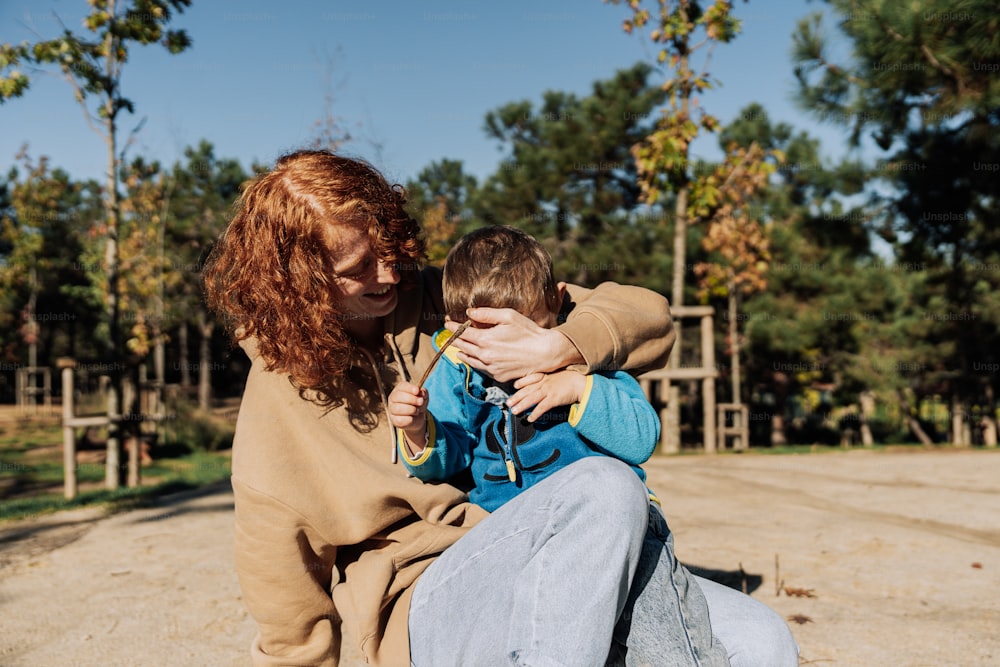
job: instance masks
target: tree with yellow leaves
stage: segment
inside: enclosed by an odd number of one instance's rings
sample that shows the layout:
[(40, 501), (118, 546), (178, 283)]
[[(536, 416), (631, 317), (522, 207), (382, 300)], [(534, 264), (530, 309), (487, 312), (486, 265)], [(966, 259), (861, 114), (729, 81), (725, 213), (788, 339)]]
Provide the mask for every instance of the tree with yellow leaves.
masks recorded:
[[(92, 10), (83, 20), (83, 33), (75, 33), (67, 28), (60, 36), (31, 43), (0, 44), (0, 104), (24, 94), (30, 86), (30, 77), (18, 68), (23, 65), (35, 68), (55, 67), (70, 86), (89, 126), (104, 140), (107, 158), (104, 237), (105, 305), (109, 336), (108, 355), (111, 368), (117, 369), (124, 353), (120, 329), (121, 309), (118, 288), (121, 269), (119, 247), (121, 212), (119, 171), (123, 159), (119, 134), (122, 111), (134, 112), (134, 103), (123, 94), (123, 71), (131, 46), (159, 43), (171, 53), (179, 53), (190, 46), (190, 39), (184, 31), (167, 29), (173, 14), (183, 12), (191, 0), (87, 0)], [(114, 378), (108, 396), (108, 412), (111, 422), (107, 447), (106, 485), (111, 489), (120, 486), (123, 469), (119, 464), (119, 416), (130, 408), (121, 404), (122, 395), (121, 378)]]
[[(658, 48), (656, 62), (665, 69), (666, 81), (661, 86), (667, 94), (667, 102), (653, 131), (632, 148), (645, 203), (654, 204), (670, 194), (674, 195), (673, 266), (671, 301), (673, 307), (684, 306), (688, 225), (708, 222), (720, 215), (720, 222), (730, 216), (724, 210), (731, 193), (723, 190), (728, 187), (745, 187), (734, 183), (762, 169), (763, 153), (731, 150), (716, 171), (706, 176), (695, 173), (696, 161), (691, 154), (691, 143), (704, 132), (713, 133), (720, 130), (719, 121), (699, 106), (698, 95), (714, 87), (708, 71), (708, 55), (715, 45), (731, 42), (739, 34), (740, 22), (733, 14), (732, 1), (718, 0), (706, 3), (695, 0), (655, 0), (653, 12), (640, 0), (605, 0), (612, 4), (626, 4), (632, 13), (622, 24), (629, 35), (650, 25), (648, 37)], [(680, 450), (680, 390), (674, 384), (670, 389), (665, 432), (669, 451)], [(681, 365), (681, 322), (676, 320), (677, 341), (669, 366), (677, 370)], [(727, 232), (721, 222), (715, 233), (717, 238)], [(696, 57), (702, 57), (700, 68), (695, 64)]]
[[(775, 171), (775, 164), (767, 161), (768, 155), (756, 142), (746, 148), (732, 144), (727, 152), (731, 158), (718, 166), (705, 180), (717, 185), (718, 205), (711, 214), (706, 233), (702, 240), (702, 248), (719, 259), (714, 262), (700, 262), (693, 268), (699, 279), (700, 291), (704, 300), (711, 295), (725, 296), (728, 301), (727, 315), (729, 348), (731, 363), (732, 403), (741, 404), (741, 382), (739, 316), (739, 299), (767, 288), (766, 272), (770, 258), (769, 241), (758, 215), (754, 211), (754, 197), (768, 186), (768, 177)], [(780, 154), (772, 150), (770, 157), (780, 160)]]

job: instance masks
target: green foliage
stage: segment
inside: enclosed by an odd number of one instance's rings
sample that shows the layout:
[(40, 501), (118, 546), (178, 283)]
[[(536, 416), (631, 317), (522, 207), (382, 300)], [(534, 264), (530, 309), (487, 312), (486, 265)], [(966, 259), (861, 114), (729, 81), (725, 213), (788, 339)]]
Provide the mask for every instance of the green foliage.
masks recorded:
[[(83, 507), (100, 506), (111, 512), (128, 510), (150, 505), (158, 497), (227, 480), (232, 473), (228, 455), (199, 452), (181, 458), (159, 462), (144, 469), (143, 473), (160, 481), (140, 487), (111, 490), (83, 490), (72, 500), (67, 501), (60, 494), (47, 493), (0, 500), (0, 522), (25, 519), (44, 514)], [(104, 474), (97, 470), (102, 480)]]
[[(113, 0), (89, 0), (91, 11), (85, 18), (83, 35), (65, 28), (61, 36), (13, 46), (5, 44), (0, 47), (0, 103), (23, 94), (31, 82), (15, 68), (20, 64), (57, 69), (73, 90), (75, 99), (87, 115), (87, 122), (104, 140), (108, 153), (107, 180), (104, 193), (103, 260), (103, 276), (100, 282), (104, 319), (99, 328), (101, 338), (107, 340), (103, 356), (114, 363), (112, 401), (128, 411), (131, 407), (119, 403), (123, 397), (122, 376), (118, 363), (132, 361), (123, 345), (120, 255), (119, 243), (122, 208), (119, 198), (119, 177), (124, 153), (118, 150), (118, 117), (121, 110), (134, 113), (134, 103), (124, 95), (122, 84), (123, 67), (128, 60), (130, 46), (158, 43), (172, 53), (177, 53), (190, 46), (190, 40), (184, 31), (167, 29), (173, 13), (182, 11), (190, 5), (190, 0), (134, 0), (130, 3)], [(135, 331), (127, 343), (133, 352), (141, 352), (146, 342)], [(96, 101), (94, 109), (87, 105)]]
[[(456, 237), (479, 224), (515, 224), (538, 236), (552, 253), (560, 277), (588, 286), (609, 279), (664, 291), (679, 269), (706, 266), (705, 300), (721, 313), (738, 269), (748, 275), (739, 318), (753, 410), (792, 416), (787, 435), (836, 439), (837, 420), (856, 413), (861, 392), (876, 394), (876, 434), (887, 441), (902, 439), (905, 418), (946, 429), (950, 397), (961, 396), (974, 420), (995, 411), (1000, 349), (1000, 258), (996, 164), (1000, 140), (996, 75), (996, 21), (983, 2), (907, 4), (829, 0), (856, 57), (847, 63), (828, 62), (822, 19), (809, 18), (795, 37), (803, 104), (824, 120), (842, 125), (857, 142), (869, 132), (886, 152), (876, 164), (823, 160), (818, 140), (784, 123), (771, 123), (763, 106), (750, 104), (725, 128), (696, 105), (697, 93), (718, 84), (692, 60), (699, 44), (728, 43), (740, 29), (728, 3), (662, 1), (652, 13), (633, 0), (627, 30), (649, 29), (657, 64), (639, 64), (598, 81), (585, 96), (550, 90), (538, 100), (513, 101), (486, 114), (484, 128), (504, 154), (498, 169), (481, 183), (451, 158), (433, 162), (406, 185), (409, 206), (429, 239), (430, 261), (439, 263)], [(137, 158), (114, 171), (123, 196), (114, 219), (122, 272), (116, 284), (133, 359), (144, 359), (157, 341), (165, 345), (174, 370), (213, 364), (188, 364), (187, 329), (195, 329), (217, 355), (221, 346), (201, 302), (200, 267), (205, 253), (227, 220), (242, 181), (267, 167), (218, 158), (211, 143), (202, 141), (171, 167)], [(111, 224), (95, 182), (75, 182), (43, 159), (24, 158), (0, 184), (0, 361), (22, 364), (25, 357), (25, 312), (67, 314), (43, 324), (37, 337), (40, 364), (52, 366), (56, 356), (94, 357), (112, 336), (102, 310), (109, 284), (104, 240)], [(133, 107), (117, 87), (128, 42), (184, 49), (187, 38), (166, 30), (166, 21), (188, 3), (95, 2), (88, 26), (92, 41), (68, 35), (36, 45), (0, 46), (0, 98), (16, 97), (31, 83), (16, 68), (49, 64), (73, 81), (81, 101), (104, 98), (92, 115), (106, 121)], [(165, 447), (190, 453), (226, 449), (232, 441), (232, 426), (185, 402), (172, 408)], [(727, 157), (720, 165), (691, 160), (687, 148), (703, 132), (716, 132)], [(749, 193), (733, 176), (742, 169), (768, 184)], [(697, 281), (683, 279), (681, 304), (697, 297)], [(892, 246), (894, 258), (873, 252), (873, 233)], [(34, 470), (42, 482), (58, 479), (58, 463)], [(732, 343), (719, 329), (717, 350), (728, 352)], [(653, 80), (657, 65), (665, 69), (662, 83)], [(698, 337), (687, 335), (683, 344), (696, 348)]]
[(853, 60), (848, 63), (830, 62), (821, 13), (802, 20), (794, 37), (793, 53), (804, 107), (829, 120), (850, 126), (855, 142), (869, 128), (882, 148), (886, 149), (914, 122), (938, 126), (943, 120), (967, 124), (994, 114), (1000, 100), (1000, 84), (996, 76), (996, 64), (1000, 59), (1000, 43), (997, 39), (996, 5), (988, 0), (929, 0), (913, 3), (882, 2), (873, 0), (825, 0), (834, 11), (839, 31), (852, 43)]
[(233, 422), (201, 409), (187, 399), (179, 398), (168, 403), (168, 410), (171, 417), (166, 425), (166, 446), (173, 450), (195, 452), (199, 451), (216, 452), (231, 448), (235, 431)]
[(39, 344), (41, 358), (93, 350), (86, 339), (96, 326), (99, 297), (91, 278), (90, 264), (82, 258), (90, 242), (89, 228), (100, 215), (97, 187), (91, 182), (73, 182), (61, 169), (52, 169), (44, 157), (36, 162), (23, 152), (19, 156), (23, 172), (13, 169), (5, 189), (8, 203), (0, 214), (0, 318), (5, 324), (0, 335), (0, 358), (8, 362), (23, 362), (16, 350), (29, 342)]
[(475, 177), (464, 173), (462, 162), (454, 160), (445, 159), (430, 164), (422, 170), (415, 179), (407, 182), (406, 187), (408, 210), (421, 225), (427, 241), (429, 263), (441, 266), (450, 247), (471, 226), (473, 214), (470, 208), (478, 193), (478, 184)]
[(640, 64), (617, 72), (612, 78), (595, 82), (586, 98), (559, 91), (548, 91), (537, 108), (529, 101), (513, 102), (486, 114), (486, 133), (500, 143), (505, 155), (497, 171), (483, 183), (472, 202), (472, 220), (496, 224), (518, 225), (548, 243), (559, 275), (585, 285), (610, 275), (620, 280), (627, 272), (637, 273), (650, 255), (661, 250), (657, 245), (635, 245), (625, 256), (610, 251), (627, 239), (635, 240), (650, 236), (645, 230), (632, 228), (634, 221), (664, 220), (659, 208), (643, 207), (630, 147), (647, 134), (654, 123), (653, 110), (664, 98), (664, 92), (647, 82), (652, 70), (648, 65)]
[(184, 148), (184, 161), (173, 165), (164, 184), (167, 216), (163, 223), (166, 280), (165, 304), (171, 311), (164, 314), (164, 321), (178, 322), (191, 317), (193, 311), (201, 307), (201, 267), (211, 245), (222, 231), (228, 221), (241, 184), (249, 178), (248, 174), (235, 159), (216, 157), (213, 144), (203, 139), (198, 145)]
[(191, 40), (184, 31), (166, 29), (172, 16), (190, 6), (190, 0), (134, 0), (129, 4), (108, 0), (91, 0), (91, 12), (84, 20), (84, 28), (93, 35), (89, 40), (66, 29), (61, 37), (16, 45), (3, 44), (0, 48), (0, 103), (23, 94), (30, 87), (30, 78), (14, 68), (19, 64), (36, 65), (55, 65), (73, 83), (78, 102), (90, 94), (107, 97), (107, 103), (102, 103), (97, 112), (101, 118), (115, 117), (120, 110), (134, 111), (134, 103), (122, 96), (117, 80), (120, 75), (120, 65), (128, 61), (128, 46), (131, 41), (141, 45), (159, 43), (171, 53), (179, 53), (190, 46)]
[[(692, 166), (689, 162), (689, 146), (702, 131), (717, 132), (720, 126), (717, 119), (698, 106), (698, 95), (714, 86), (708, 70), (708, 56), (703, 57), (701, 70), (696, 72), (694, 59), (697, 51), (708, 50), (717, 43), (727, 43), (736, 37), (740, 30), (741, 22), (733, 16), (731, 1), (721, 0), (705, 3), (694, 0), (656, 0), (656, 16), (648, 37), (659, 50), (656, 59), (658, 64), (667, 64), (667, 79), (660, 87), (666, 94), (667, 107), (663, 109), (655, 129), (633, 149), (645, 201), (654, 205), (668, 188), (682, 189), (690, 182)], [(651, 14), (640, 0), (632, 0), (627, 3), (633, 15), (622, 23), (624, 30), (630, 34), (650, 22)], [(620, 0), (605, 0), (613, 4), (620, 4)]]
[(884, 187), (870, 190), (867, 211), (871, 227), (894, 247), (899, 263), (928, 271), (912, 309), (923, 311), (925, 337), (921, 339), (925, 364), (940, 368), (938, 390), (954, 397), (968, 418), (973, 401), (995, 407), (998, 374), (982, 370), (994, 368), (1000, 336), (993, 313), (1000, 272), (993, 270), (1000, 258), (1000, 171), (996, 156), (1000, 153), (1000, 78), (996, 77), (1000, 54), (995, 3), (986, 1), (895, 3), (866, 0), (826, 0), (838, 18), (837, 28), (850, 41), (852, 57), (847, 63), (833, 63), (828, 56), (822, 18), (818, 14), (800, 23), (794, 46), (802, 105), (809, 111), (848, 129), (855, 144), (866, 132), (887, 155), (866, 171), (869, 178), (881, 181)]
[(62, 436), (60, 424), (48, 422), (19, 421), (0, 424), (0, 521), (26, 518), (39, 514), (85, 506), (102, 505), (112, 511), (131, 508), (148, 503), (160, 495), (202, 486), (227, 479), (231, 475), (230, 452), (194, 449), (169, 457), (161, 457), (143, 466), (142, 473), (147, 483), (143, 487), (111, 491), (86, 488), (104, 480), (104, 466), (90, 463), (78, 463), (77, 480), (84, 486), (76, 499), (67, 502), (62, 496), (63, 466), (61, 448)]
[[(745, 108), (720, 134), (720, 141), (745, 146), (759, 145), (784, 157), (771, 178), (771, 185), (760, 199), (757, 213), (764, 222), (771, 257), (767, 273), (767, 290), (745, 300), (740, 316), (747, 347), (747, 369), (756, 411), (781, 415), (790, 412), (790, 398), (816, 386), (833, 387), (844, 401), (853, 402), (860, 387), (847, 381), (876, 320), (881, 320), (897, 303), (885, 293), (886, 283), (875, 274), (860, 269), (873, 261), (865, 220), (855, 205), (844, 205), (857, 190), (856, 164), (849, 162), (829, 166), (819, 155), (819, 142), (783, 123), (772, 124), (764, 108), (755, 103)], [(782, 442), (786, 436), (781, 419), (768, 420), (773, 442)]]

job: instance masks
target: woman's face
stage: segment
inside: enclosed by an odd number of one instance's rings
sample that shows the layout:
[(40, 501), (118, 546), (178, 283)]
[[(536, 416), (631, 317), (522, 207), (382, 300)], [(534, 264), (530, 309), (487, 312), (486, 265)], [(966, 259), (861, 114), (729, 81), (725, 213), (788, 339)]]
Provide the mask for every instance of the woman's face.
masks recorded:
[(344, 328), (356, 334), (369, 333), (374, 320), (390, 314), (398, 303), (397, 287), (400, 277), (398, 272), (392, 265), (379, 260), (371, 248), (369, 238), (365, 230), (343, 225), (330, 226), (331, 245), (335, 257), (334, 268), (335, 278), (334, 283), (338, 292), (338, 304), (345, 317)]

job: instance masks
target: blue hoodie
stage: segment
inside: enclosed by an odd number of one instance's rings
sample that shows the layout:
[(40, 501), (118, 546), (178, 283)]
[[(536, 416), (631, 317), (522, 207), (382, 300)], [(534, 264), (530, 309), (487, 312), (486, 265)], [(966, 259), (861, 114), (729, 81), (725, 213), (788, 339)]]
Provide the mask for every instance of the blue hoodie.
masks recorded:
[[(502, 385), (458, 360), (454, 348), (450, 346), (425, 383), (429, 395), (427, 447), (414, 458), (410, 457), (402, 431), (397, 430), (397, 441), (403, 462), (412, 474), (423, 481), (446, 480), (470, 468), (475, 485), (469, 500), (491, 512), (514, 496), (567, 465), (586, 456), (605, 455), (615, 457), (629, 464), (644, 482), (646, 473), (638, 466), (650, 457), (659, 439), (660, 421), (636, 380), (623, 371), (589, 374), (583, 395), (577, 404), (553, 408), (534, 423), (526, 421), (527, 414), (513, 415), (504, 402), (514, 390), (510, 385)], [(444, 328), (434, 336), (434, 345), (438, 349), (451, 334)]]

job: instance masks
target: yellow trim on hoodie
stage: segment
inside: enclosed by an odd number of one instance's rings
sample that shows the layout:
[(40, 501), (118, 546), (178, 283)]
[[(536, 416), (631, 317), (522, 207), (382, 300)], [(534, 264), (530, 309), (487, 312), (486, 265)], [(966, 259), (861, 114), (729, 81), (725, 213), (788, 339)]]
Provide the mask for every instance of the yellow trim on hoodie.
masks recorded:
[[(438, 350), (453, 336), (452, 332), (443, 328), (438, 331), (433, 340), (435, 349)], [(458, 351), (454, 346), (449, 346), (449, 348), (444, 351), (444, 356), (457, 365), (461, 365), (462, 363), (457, 356)]]
[(435, 442), (436, 434), (435, 420), (429, 416), (427, 427), (427, 439), (424, 449), (418, 454), (416, 458), (411, 458), (406, 443), (406, 437), (402, 429), (396, 428), (396, 434), (397, 446), (402, 457), (409, 463), (414, 466), (422, 464), (429, 458), (433, 450), (432, 442)]
[(568, 422), (571, 426), (575, 427), (582, 418), (588, 402), (593, 386), (593, 375), (588, 374), (586, 377), (586, 384), (582, 395), (579, 401), (570, 406)]

